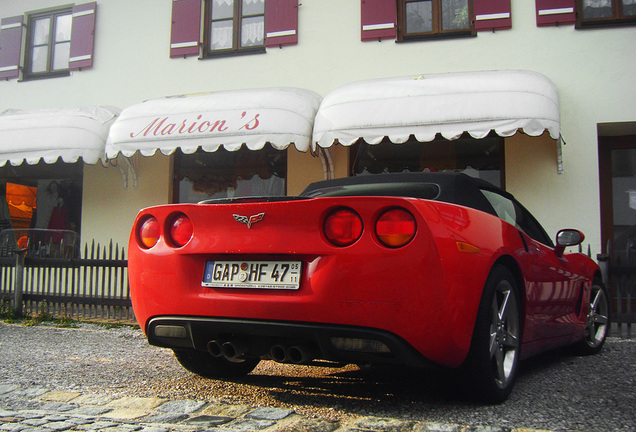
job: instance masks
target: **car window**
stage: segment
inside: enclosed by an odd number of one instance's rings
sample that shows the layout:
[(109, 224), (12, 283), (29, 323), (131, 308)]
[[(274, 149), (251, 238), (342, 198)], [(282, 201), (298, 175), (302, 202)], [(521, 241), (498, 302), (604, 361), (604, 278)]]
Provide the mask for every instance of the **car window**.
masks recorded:
[(501, 195), (491, 191), (485, 190), (480, 190), (483, 194), (488, 200), (494, 209), (498, 217), (503, 220), (519, 228), (520, 228), (517, 223), (516, 210), (513, 202), (507, 198)]
[(525, 208), (515, 201), (494, 191), (479, 189), (482, 193), (491, 204), (499, 218), (513, 225), (522, 231), (531, 238), (546, 245), (553, 247), (553, 243), (542, 227), (538, 222)]

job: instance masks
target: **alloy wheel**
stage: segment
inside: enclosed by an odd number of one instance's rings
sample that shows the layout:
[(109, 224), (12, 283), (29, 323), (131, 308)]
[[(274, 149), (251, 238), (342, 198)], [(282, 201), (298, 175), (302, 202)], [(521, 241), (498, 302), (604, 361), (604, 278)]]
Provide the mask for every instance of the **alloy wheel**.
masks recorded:
[(601, 345), (605, 339), (607, 331), (607, 326), (609, 322), (608, 315), (609, 307), (608, 300), (604, 289), (598, 285), (594, 283), (590, 296), (590, 308), (587, 317), (587, 321), (584, 338), (586, 342), (591, 348), (595, 348)]
[(505, 388), (513, 374), (519, 352), (519, 339), (520, 335), (519, 312), (516, 297), (513, 292), (513, 288), (509, 281), (505, 280), (501, 280), (497, 286), (496, 291), (491, 304), (491, 317), (489, 348), (490, 359), (494, 374), (496, 383), (499, 388)]

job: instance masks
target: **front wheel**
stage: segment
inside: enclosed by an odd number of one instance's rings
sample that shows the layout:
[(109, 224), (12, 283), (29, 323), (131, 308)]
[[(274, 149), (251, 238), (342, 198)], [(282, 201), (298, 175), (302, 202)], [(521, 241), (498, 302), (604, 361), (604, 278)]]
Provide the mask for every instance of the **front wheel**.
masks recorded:
[(516, 376), (520, 356), (521, 338), (521, 317), (516, 280), (508, 268), (500, 266), (493, 269), (486, 282), (479, 307), (469, 354), (467, 360), (467, 368), (473, 388), (474, 395), (483, 402), (492, 403), (500, 403), (507, 399), (512, 390)]
[(604, 344), (608, 333), (610, 320), (610, 312), (609, 297), (606, 289), (603, 283), (599, 280), (595, 279), (592, 285), (590, 294), (589, 307), (583, 339), (575, 345), (575, 349), (578, 354), (585, 355), (595, 354), (599, 352)]
[(231, 361), (221, 357), (215, 357), (206, 352), (189, 349), (184, 350), (174, 350), (175, 357), (182, 366), (189, 371), (206, 378), (226, 378), (230, 379), (243, 377), (250, 373), (259, 363), (261, 359), (250, 359)]

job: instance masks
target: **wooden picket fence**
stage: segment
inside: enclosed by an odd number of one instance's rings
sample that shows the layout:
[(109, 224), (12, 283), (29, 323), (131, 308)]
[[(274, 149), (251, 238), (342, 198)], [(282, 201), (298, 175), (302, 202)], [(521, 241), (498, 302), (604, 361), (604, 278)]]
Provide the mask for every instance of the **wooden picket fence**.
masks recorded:
[[(42, 256), (33, 249), (21, 250), (0, 245), (0, 299), (13, 305), (18, 305), (15, 309), (21, 309), (22, 314), (35, 315), (43, 314), (78, 319), (134, 322), (128, 282), (127, 263), (124, 250), (111, 242), (107, 248), (93, 243), (89, 247), (87, 243), (82, 251), (66, 254), (61, 257)], [(16, 304), (16, 295), (19, 300)]]

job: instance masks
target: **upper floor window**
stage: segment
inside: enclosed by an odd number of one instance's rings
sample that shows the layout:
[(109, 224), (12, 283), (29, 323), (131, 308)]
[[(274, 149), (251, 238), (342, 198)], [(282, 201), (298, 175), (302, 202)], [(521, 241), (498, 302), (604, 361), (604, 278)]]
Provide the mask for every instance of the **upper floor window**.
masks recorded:
[(205, 16), (205, 50), (207, 55), (214, 55), (222, 53), (234, 53), (264, 51), (265, 43), (265, 0), (207, 0)]
[(472, 0), (399, 0), (397, 5), (398, 27), (398, 40), (402, 41), (432, 37), (472, 35), (475, 31), (472, 18)]
[(510, 0), (361, 0), (361, 41), (376, 41), (384, 39), (396, 39), (400, 41), (433, 39), (443, 37), (470, 36), (482, 31), (498, 31), (512, 28)]
[(577, 20), (576, 24), (578, 28), (597, 26), (615, 25), (636, 24), (636, 0), (577, 0)]
[(54, 11), (35, 14), (28, 17), (27, 30), (27, 43), (25, 61), (25, 76), (30, 78), (55, 74), (68, 74), (71, 42), (72, 16), (72, 9), (66, 8)]
[(56, 8), (29, 12), (24, 15), (0, 18), (0, 79), (13, 79), (20, 78), (27, 79), (70, 75), (70, 72), (92, 67), (95, 28), (96, 2), (92, 2)]
[[(298, 44), (298, 0), (205, 0), (203, 9), (201, 0), (172, 0), (171, 34), (170, 45), (170, 58), (194, 56), (201, 57), (261, 52), (265, 52), (265, 47), (279, 47)], [(200, 39), (202, 34), (204, 39)]]

